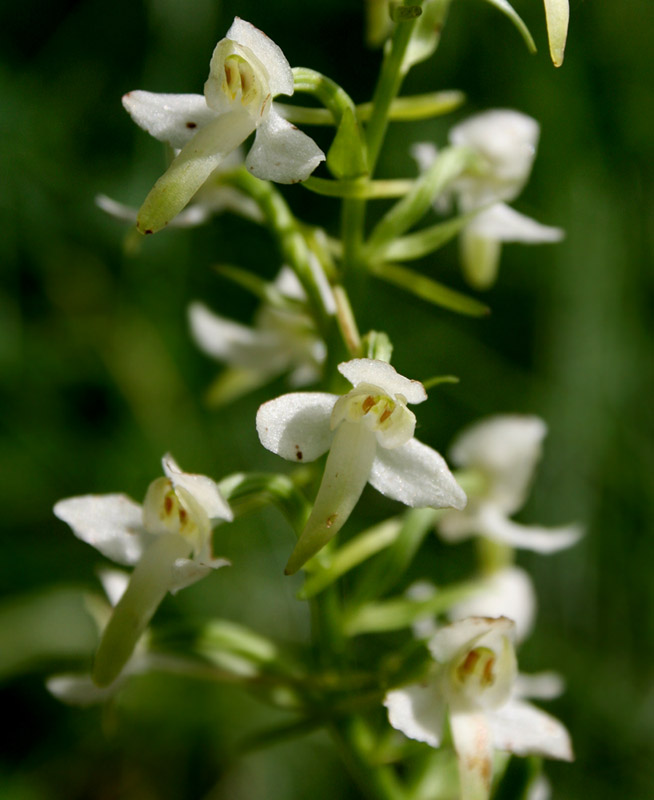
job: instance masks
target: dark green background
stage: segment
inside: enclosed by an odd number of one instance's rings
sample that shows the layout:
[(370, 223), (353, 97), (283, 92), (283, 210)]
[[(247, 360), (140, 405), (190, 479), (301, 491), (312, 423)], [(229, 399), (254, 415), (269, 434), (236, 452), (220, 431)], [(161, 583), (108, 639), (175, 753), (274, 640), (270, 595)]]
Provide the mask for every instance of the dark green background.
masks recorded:
[[(169, 449), (185, 468), (219, 477), (239, 468), (280, 469), (279, 461), (259, 448), (252, 422), (259, 402), (284, 390), (281, 382), (218, 414), (205, 409), (201, 396), (217, 368), (196, 350), (186, 333), (185, 304), (199, 296), (221, 312), (248, 320), (254, 303), (213, 275), (211, 263), (232, 261), (272, 277), (279, 265), (265, 233), (227, 215), (198, 231), (161, 233), (129, 259), (122, 252), (124, 228), (98, 211), (92, 201), (98, 191), (137, 205), (161, 170), (160, 147), (134, 126), (120, 105), (120, 95), (133, 88), (172, 92), (201, 92), (212, 48), (237, 13), (267, 32), (284, 50), (292, 64), (313, 67), (340, 81), (358, 102), (369, 99), (380, 55), (363, 50), (360, 4), (341, 0), (230, 2), (155, 0), (55, 2), (24, 0), (0, 11), (0, 210), (2, 214), (0, 312), (2, 528), (0, 647), (4, 746), (0, 758), (0, 797), (6, 800), (224, 798), (243, 800), (356, 797), (326, 739), (317, 736), (233, 760), (242, 737), (277, 717), (236, 690), (154, 677), (133, 682), (112, 714), (70, 709), (55, 702), (43, 688), (43, 677), (89, 656), (94, 638), (79, 602), (81, 589), (95, 587), (96, 552), (78, 542), (50, 513), (54, 501), (76, 493), (124, 491), (139, 499)], [(410, 377), (457, 373), (461, 384), (435, 390), (419, 414), (420, 438), (444, 451), (459, 427), (485, 414), (510, 411), (540, 414), (551, 429), (537, 483), (522, 520), (550, 525), (583, 520), (588, 534), (575, 549), (550, 557), (519, 555), (534, 577), (541, 602), (538, 630), (523, 647), (521, 664), (528, 670), (557, 669), (567, 677), (567, 693), (552, 707), (572, 732), (578, 761), (573, 765), (547, 764), (556, 799), (654, 797), (653, 584), (652, 317), (652, 3), (648, 0), (608, 3), (573, 0), (566, 63), (557, 71), (548, 62), (542, 6), (535, 0), (514, 0), (540, 47), (531, 57), (506, 19), (480, 1), (455, 0), (439, 54), (411, 73), (405, 92), (460, 87), (469, 97), (466, 113), (491, 107), (517, 108), (539, 119), (543, 133), (532, 180), (516, 204), (519, 210), (568, 231), (561, 245), (534, 248), (506, 246), (498, 285), (486, 296), (494, 313), (484, 321), (457, 318), (376, 283), (358, 314), (362, 328), (385, 328), (394, 340), (396, 367)], [(276, 515), (262, 512), (251, 524), (226, 526), (221, 552), (243, 569), (224, 570), (167, 603), (163, 613), (225, 616), (293, 642), (306, 635), (307, 617), (281, 573), (292, 535)], [(445, 139), (450, 119), (392, 128), (380, 168), (385, 175), (404, 175), (414, 168), (406, 151), (408, 140)], [(312, 221), (335, 231), (337, 206), (295, 187), (285, 196)], [(422, 265), (437, 277), (461, 289), (454, 245)], [(370, 516), (394, 509), (369, 492)], [(432, 554), (451, 564), (455, 551), (430, 542)]]

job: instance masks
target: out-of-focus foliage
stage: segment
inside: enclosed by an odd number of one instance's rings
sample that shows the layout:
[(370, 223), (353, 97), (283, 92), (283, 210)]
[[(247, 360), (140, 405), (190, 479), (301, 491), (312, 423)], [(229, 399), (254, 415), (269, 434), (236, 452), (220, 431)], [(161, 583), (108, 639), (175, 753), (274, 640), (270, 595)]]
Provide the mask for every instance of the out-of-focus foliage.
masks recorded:
[[(228, 215), (202, 229), (163, 232), (130, 257), (123, 253), (124, 228), (93, 206), (98, 191), (137, 206), (161, 170), (162, 152), (121, 110), (120, 95), (134, 88), (174, 92), (200, 92), (211, 50), (236, 14), (254, 23), (281, 45), (292, 63), (323, 71), (344, 85), (357, 103), (369, 100), (380, 54), (362, 50), (362, 9), (344, 0), (287, 0), (271, 3), (156, 0), (5, 3), (0, 14), (0, 212), (2, 216), (0, 314), (2, 525), (0, 656), (5, 741), (0, 758), (0, 796), (20, 800), (95, 798), (263, 798), (288, 799), (356, 796), (321, 733), (238, 756), (253, 733), (284, 719), (233, 688), (159, 676), (138, 678), (110, 709), (82, 711), (58, 705), (43, 688), (43, 676), (93, 652), (94, 632), (81, 605), (81, 592), (92, 590), (96, 553), (75, 539), (50, 511), (58, 498), (89, 492), (127, 491), (139, 502), (167, 449), (191, 469), (219, 478), (233, 470), (279, 468), (258, 443), (253, 418), (260, 402), (283, 391), (282, 382), (214, 413), (201, 400), (215, 366), (193, 346), (187, 330), (186, 303), (199, 297), (218, 311), (249, 321), (255, 301), (214, 275), (213, 262), (238, 263), (272, 279), (280, 266), (263, 231)], [(574, 550), (545, 559), (521, 555), (520, 562), (532, 570), (541, 602), (537, 632), (521, 651), (523, 668), (553, 667), (566, 675), (568, 690), (554, 710), (573, 733), (577, 764), (547, 766), (556, 798), (644, 798), (654, 794), (653, 589), (654, 515), (651, 391), (654, 384), (652, 349), (653, 88), (650, 34), (654, 10), (649, 0), (573, 4), (565, 64), (559, 71), (550, 65), (541, 4), (515, 1), (515, 6), (534, 33), (540, 53), (530, 57), (511, 24), (485, 4), (455, 3), (437, 55), (411, 73), (405, 92), (464, 89), (470, 102), (460, 115), (491, 107), (516, 108), (540, 120), (543, 132), (532, 179), (518, 203), (521, 211), (567, 230), (565, 242), (548, 248), (505, 247), (499, 283), (483, 299), (494, 311), (486, 320), (459, 318), (373, 282), (367, 302), (357, 307), (362, 329), (383, 325), (395, 343), (395, 362), (407, 375), (457, 374), (462, 382), (435, 388), (420, 418), (420, 438), (444, 450), (458, 429), (481, 415), (499, 412), (534, 412), (549, 422), (545, 461), (525, 517), (547, 524), (583, 520), (589, 532)], [(233, 619), (286, 640), (300, 640), (308, 625), (304, 606), (292, 598), (299, 582), (281, 575), (293, 538), (281, 519), (267, 511), (251, 522), (224, 527), (219, 552), (235, 563), (160, 609), (172, 622), (181, 610)], [(338, 224), (336, 203), (292, 186), (285, 197), (311, 221), (329, 228)], [(413, 170), (404, 126), (392, 125), (380, 171), (393, 178)], [(418, 267), (462, 290), (454, 244)], [(415, 125), (415, 140), (444, 142), (452, 117)], [(434, 540), (427, 545), (429, 555), (451, 564), (452, 550)], [(369, 498), (390, 514), (390, 502)]]

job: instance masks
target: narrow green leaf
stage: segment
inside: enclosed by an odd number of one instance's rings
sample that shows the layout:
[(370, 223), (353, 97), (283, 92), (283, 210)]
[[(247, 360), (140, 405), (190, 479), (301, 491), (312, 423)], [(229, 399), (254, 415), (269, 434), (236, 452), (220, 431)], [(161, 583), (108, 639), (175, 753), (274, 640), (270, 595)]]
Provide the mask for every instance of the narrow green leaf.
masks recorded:
[(350, 570), (354, 568), (373, 555), (392, 544), (395, 540), (402, 526), (402, 519), (394, 518), (386, 521), (365, 531), (354, 538), (337, 550), (325, 557), (326, 564), (309, 577), (298, 594), (298, 599), (307, 599), (317, 594), (337, 580)]
[(381, 257), (386, 260), (393, 261), (414, 260), (434, 252), (458, 235), (461, 231), (475, 215), (475, 213), (462, 215), (389, 242), (385, 247), (373, 254), (373, 257)]
[(435, 376), (426, 380), (421, 381), (426, 390), (433, 388), (444, 383), (456, 384), (460, 382), (460, 380), (457, 376), (449, 375), (442, 376)]
[(343, 112), (332, 144), (327, 154), (327, 166), (333, 175), (338, 179), (354, 179), (368, 173), (367, 169), (365, 143), (359, 125), (352, 108), (347, 107)]
[(490, 313), (490, 309), (482, 303), (450, 288), (428, 277), (400, 265), (383, 263), (369, 265), (370, 272), (377, 277), (414, 294), (422, 299), (452, 311), (472, 316), (483, 316)]
[(519, 31), (524, 40), (527, 47), (531, 53), (535, 53), (537, 49), (532, 36), (527, 26), (508, 1), (509, 0), (485, 0), (498, 9), (510, 19)]
[(345, 615), (343, 624), (346, 635), (354, 636), (366, 633), (378, 633), (394, 631), (409, 627), (418, 620), (444, 613), (455, 604), (466, 598), (477, 590), (478, 585), (471, 582), (452, 585), (436, 592), (433, 596), (425, 600), (413, 600), (407, 597), (395, 598), (375, 603), (368, 603), (354, 609)]

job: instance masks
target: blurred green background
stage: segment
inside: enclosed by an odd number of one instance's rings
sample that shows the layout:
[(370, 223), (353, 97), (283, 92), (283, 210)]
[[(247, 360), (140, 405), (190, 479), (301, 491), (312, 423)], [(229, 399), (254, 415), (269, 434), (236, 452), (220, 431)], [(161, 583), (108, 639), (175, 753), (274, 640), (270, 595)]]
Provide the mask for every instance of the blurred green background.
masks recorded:
[[(261, 450), (252, 424), (258, 403), (285, 390), (282, 381), (218, 413), (206, 409), (201, 396), (218, 368), (192, 345), (186, 326), (186, 302), (201, 297), (216, 310), (248, 321), (255, 303), (210, 270), (215, 261), (232, 262), (272, 277), (280, 266), (265, 232), (227, 215), (199, 230), (165, 232), (147, 241), (132, 259), (123, 254), (124, 227), (94, 207), (98, 191), (137, 206), (161, 170), (161, 149), (121, 109), (120, 95), (135, 88), (172, 92), (201, 92), (212, 48), (236, 14), (254, 23), (281, 45), (292, 64), (313, 67), (340, 81), (359, 103), (370, 97), (380, 54), (362, 49), (362, 8), (349, 0), (255, 2), (251, 0), (67, 0), (22, 0), (0, 10), (0, 209), (2, 216), (0, 313), (2, 521), (0, 671), (4, 725), (0, 765), (0, 798), (10, 800), (205, 798), (298, 800), (357, 796), (326, 738), (316, 735), (236, 758), (239, 741), (275, 718), (271, 711), (234, 689), (154, 676), (134, 680), (112, 712), (66, 708), (47, 694), (43, 677), (89, 657), (95, 634), (82, 609), (81, 591), (94, 588), (98, 557), (50, 513), (56, 499), (89, 492), (125, 491), (139, 500), (169, 449), (185, 468), (219, 477), (241, 468), (279, 469), (278, 460)], [(410, 377), (457, 373), (461, 384), (434, 390), (419, 416), (421, 438), (444, 451), (458, 428), (484, 414), (513, 411), (539, 414), (550, 424), (545, 455), (524, 520), (546, 524), (584, 521), (588, 535), (573, 550), (549, 557), (519, 555), (536, 581), (540, 602), (538, 629), (520, 652), (525, 670), (557, 669), (567, 677), (567, 693), (552, 708), (571, 730), (578, 759), (574, 765), (547, 764), (556, 799), (654, 797), (654, 598), (652, 354), (653, 62), (651, 44), (654, 10), (651, 0), (602, 3), (573, 1), (565, 65), (556, 71), (548, 60), (542, 3), (514, 0), (540, 46), (538, 56), (529, 56), (512, 26), (486, 3), (454, 1), (439, 53), (410, 74), (405, 93), (460, 87), (468, 94), (468, 106), (452, 118), (391, 129), (381, 172), (399, 176), (413, 169), (406, 142), (431, 138), (442, 144), (453, 119), (489, 107), (517, 108), (539, 119), (543, 132), (533, 175), (516, 208), (568, 233), (560, 246), (504, 248), (499, 284), (486, 296), (494, 312), (487, 320), (460, 319), (376, 283), (359, 315), (362, 328), (385, 328), (395, 342), (395, 364)], [(274, 513), (262, 513), (247, 525), (226, 526), (219, 552), (244, 568), (225, 570), (167, 602), (162, 614), (222, 615), (292, 642), (307, 635), (306, 611), (292, 596), (297, 583), (281, 576), (293, 535)], [(335, 230), (337, 205), (295, 187), (285, 195), (309, 220)], [(463, 290), (453, 245), (425, 264), (438, 277)], [(438, 557), (455, 559), (454, 550), (429, 544)], [(389, 514), (394, 508), (370, 494), (365, 496)]]

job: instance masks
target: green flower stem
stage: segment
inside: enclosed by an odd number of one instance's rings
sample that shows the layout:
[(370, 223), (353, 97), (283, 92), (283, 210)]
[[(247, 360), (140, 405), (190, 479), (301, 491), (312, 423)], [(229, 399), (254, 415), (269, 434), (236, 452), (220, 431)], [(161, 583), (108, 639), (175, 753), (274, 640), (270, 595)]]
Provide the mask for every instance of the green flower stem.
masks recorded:
[[(448, 113), (459, 107), (465, 100), (465, 95), (461, 92), (454, 89), (404, 97), (397, 97), (391, 102), (388, 113), (389, 121), (414, 121), (428, 119)], [(284, 104), (275, 102), (275, 109), (290, 122), (300, 125), (334, 126), (335, 122), (333, 113), (327, 108), (316, 108)], [(373, 102), (366, 102), (355, 106), (357, 118), (363, 122), (370, 120), (373, 108)]]
[(402, 68), (405, 53), (415, 25), (415, 20), (400, 22), (396, 27), (390, 49), (384, 57), (379, 78), (372, 101), (372, 112), (367, 126), (368, 164), (372, 175), (379, 155), (390, 117), (390, 109), (398, 93), (405, 74)]
[[(293, 74), (295, 91), (313, 95), (323, 104), (331, 116), (332, 123), (338, 124), (344, 112), (349, 109), (356, 114), (356, 106), (346, 91), (331, 79), (314, 70), (306, 68), (293, 68)], [(284, 106), (283, 110), (295, 110), (293, 106)], [(314, 111), (322, 111), (319, 109), (306, 109)]]
[(224, 175), (223, 182), (239, 189), (254, 199), (261, 210), (268, 224), (269, 229), (276, 238), (284, 261), (291, 267), (297, 276), (307, 295), (317, 327), (323, 338), (327, 339), (333, 324), (333, 319), (326, 305), (324, 296), (316, 276), (314, 266), (315, 260), (302, 234), (298, 223), (284, 199), (271, 183), (258, 179), (243, 169)]
[(302, 185), (307, 189), (319, 195), (352, 199), (377, 199), (403, 197), (414, 185), (415, 181), (411, 179), (394, 179), (369, 181), (365, 179), (342, 180), (338, 181), (310, 176)]
[(515, 549), (509, 545), (502, 543), (493, 541), (485, 537), (477, 537), (476, 542), (477, 555), (482, 574), (491, 574), (499, 570), (512, 565), (515, 560)]
[(368, 732), (362, 727), (363, 723), (359, 717), (351, 716), (334, 722), (329, 729), (342, 757), (352, 776), (357, 783), (363, 795), (371, 800), (405, 800), (405, 794), (394, 771), (388, 766), (371, 763), (366, 751), (370, 748)]

